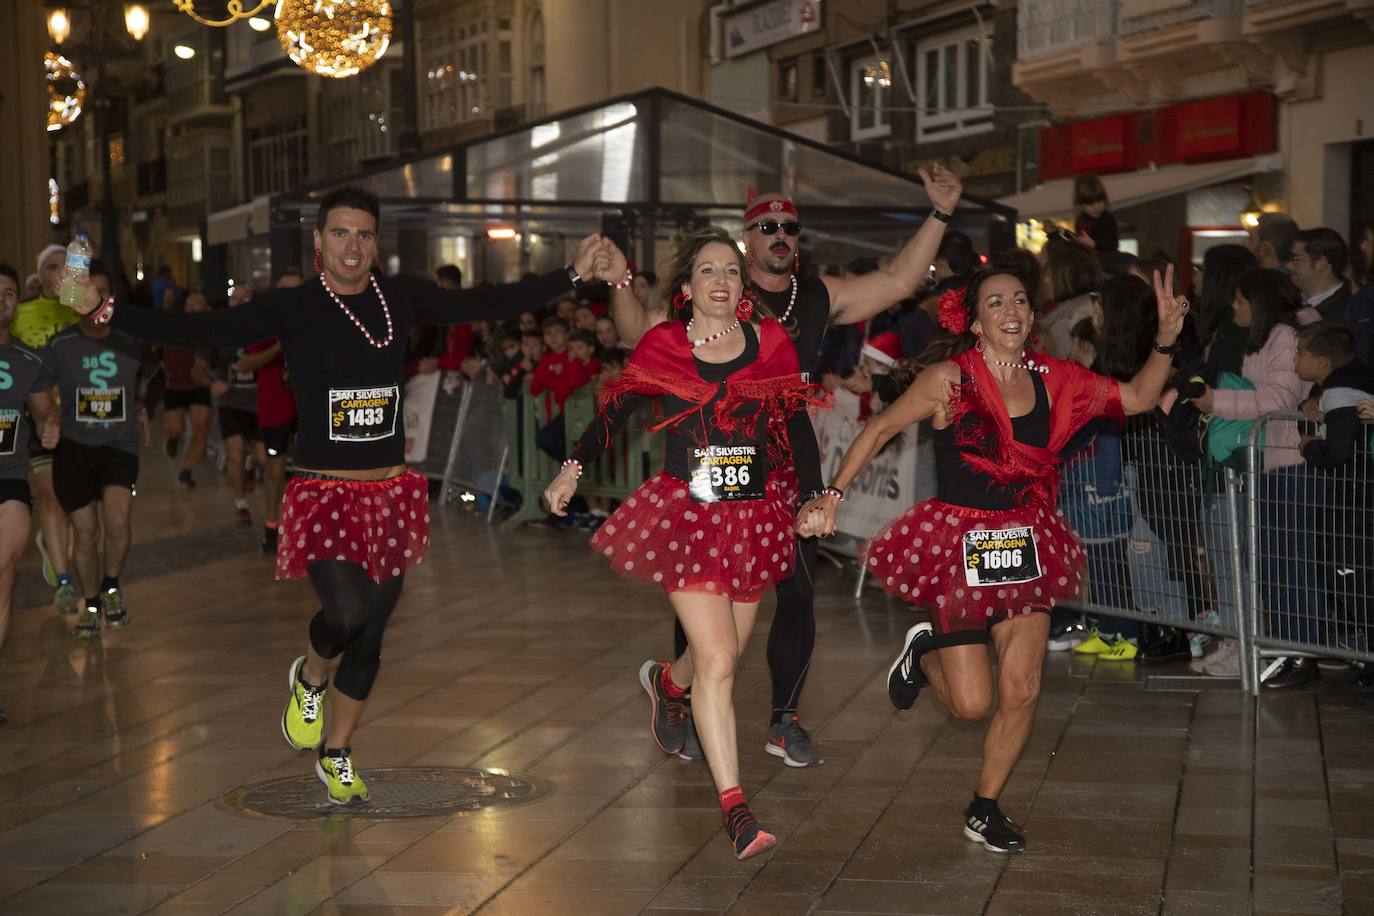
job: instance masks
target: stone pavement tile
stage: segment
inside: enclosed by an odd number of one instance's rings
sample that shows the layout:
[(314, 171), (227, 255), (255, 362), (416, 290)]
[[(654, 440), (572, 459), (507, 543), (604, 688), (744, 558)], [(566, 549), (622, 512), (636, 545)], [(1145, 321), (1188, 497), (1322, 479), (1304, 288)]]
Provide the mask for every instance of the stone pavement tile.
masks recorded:
[(1334, 874), (1335, 864), (1333, 838), (1330, 830), (1317, 827), (1272, 827), (1257, 824), (1254, 840), (1254, 860), (1257, 871), (1263, 866), (1302, 866), (1330, 869)]
[[(357, 904), (399, 906), (417, 905), (474, 908), (495, 894), (508, 880), (504, 875), (489, 875), (403, 872), (378, 869), (364, 876), (352, 878), (346, 889), (334, 888), (319, 901), (330, 899), (339, 904)], [(317, 885), (308, 883), (302, 886), (302, 892), (313, 892)], [(327, 871), (315, 875), (317, 880), (331, 878)]]
[(1319, 870), (1313, 870), (1313, 878), (1306, 880), (1295, 878), (1270, 878), (1260, 873), (1256, 874), (1254, 882), (1254, 909), (1256, 913), (1284, 913), (1317, 916), (1334, 916), (1342, 913), (1340, 885), (1334, 874), (1325, 875)]
[(66, 885), (49, 882), (27, 890), (0, 905), (0, 911), (17, 914), (60, 914), (66, 916), (121, 916), (145, 912), (171, 896), (178, 888), (153, 885), (131, 886), (127, 885), (71, 884)]
[(1242, 893), (1225, 893), (1204, 890), (1172, 891), (1166, 892), (1161, 916), (1248, 916), (1252, 911), (1248, 888)]
[(61, 871), (61, 866), (42, 868), (25, 868), (0, 866), (0, 902), (38, 884)]
[(136, 885), (155, 885), (185, 887), (218, 871), (230, 863), (231, 859), (194, 856), (155, 855), (143, 857), (106, 855), (91, 859), (50, 879), (52, 883), (61, 884)]
[(790, 895), (806, 895), (810, 900), (821, 896), (841, 871), (839, 864), (806, 864), (782, 862), (770, 860), (749, 885), (747, 895), (755, 897), (774, 894), (784, 897)]
[(1166, 820), (1139, 819), (1110, 821), (1087, 818), (1053, 817), (1034, 815), (1025, 822), (1028, 848), (1034, 851), (1043, 850), (1057, 856), (1078, 856), (1084, 858), (1163, 858), (1172, 830), (1172, 824)]
[[(573, 861), (545, 859), (521, 874), (511, 885), (512, 890), (526, 890), (552, 888), (593, 891), (644, 890), (658, 891), (681, 866), (680, 861), (640, 861), (604, 858), (600, 860), (579, 860)], [(607, 854), (612, 855), (614, 850), (608, 850)]]
[(1120, 902), (1113, 899), (1095, 899), (1090, 901), (1079, 899), (1069, 901), (1054, 893), (1041, 894), (1001, 890), (983, 912), (984, 916), (1062, 916), (1071, 912), (1075, 916), (1154, 916), (1158, 911), (1158, 902), (1138, 903)]
[(733, 902), (750, 882), (752, 875), (695, 877), (678, 875), (673, 877), (660, 889), (651, 902), (651, 907), (666, 909), (692, 909), (722, 912)]
[(810, 895), (755, 892), (750, 888), (725, 912), (730, 916), (808, 916), (813, 907), (813, 899)]
[(1226, 893), (1248, 897), (1250, 886), (1251, 854), (1247, 837), (1220, 837), (1176, 834), (1172, 844), (1168, 867), (1166, 890), (1172, 897), (1180, 898), (1190, 892), (1207, 892)]
[(1165, 819), (1173, 816), (1178, 794), (1177, 786), (1165, 784), (1117, 785), (1107, 783), (1079, 783), (1056, 780), (1043, 781), (1035, 798), (1035, 810), (1065, 817), (1097, 817), (1107, 819), (1130, 818)]
[(848, 880), (841, 878), (818, 903), (814, 912), (820, 914), (844, 913), (921, 915), (962, 916), (982, 913), (986, 901), (987, 889), (969, 887), (955, 883), (938, 884), (898, 881)]
[(327, 902), (316, 908), (309, 911), (313, 916), (461, 916), (474, 911), (470, 908), (462, 907), (406, 905), (339, 904), (332, 902)]
[(1224, 806), (1213, 802), (1198, 800), (1180, 806), (1175, 822), (1175, 829), (1179, 834), (1216, 836), (1249, 837), (1252, 830), (1253, 813), (1249, 805)]
[(968, 842), (961, 834), (956, 838), (914, 843), (908, 838), (871, 838), (863, 843), (844, 867), (840, 877), (847, 880), (892, 881), (937, 884), (966, 884), (990, 889), (1005, 865), (1006, 858), (989, 853), (979, 845)]
[(531, 916), (535, 914), (558, 914), (562, 916), (630, 916), (640, 913), (655, 893), (651, 890), (605, 891), (540, 889), (507, 890), (488, 901), (482, 908), (482, 916)]
[(293, 870), (273, 883), (249, 896), (228, 912), (241, 916), (249, 916), (256, 913), (305, 913), (337, 894), (349, 892), (360, 880), (367, 880), (383, 860), (373, 858), (341, 857), (321, 857)]

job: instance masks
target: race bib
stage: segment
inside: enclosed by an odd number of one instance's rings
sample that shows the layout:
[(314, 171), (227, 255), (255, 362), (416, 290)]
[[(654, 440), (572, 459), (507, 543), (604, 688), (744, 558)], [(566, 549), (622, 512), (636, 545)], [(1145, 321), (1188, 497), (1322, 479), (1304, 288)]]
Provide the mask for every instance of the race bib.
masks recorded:
[(766, 481), (766, 469), (754, 445), (739, 446), (712, 446), (694, 449), (689, 488), (693, 499), (698, 502), (712, 502), (742, 500), (754, 500), (763, 498)]
[(17, 445), (18, 430), (21, 419), (20, 411), (15, 409), (0, 409), (0, 456), (14, 455)]
[(395, 435), (400, 391), (396, 385), (378, 388), (354, 389), (329, 389), (330, 439), (334, 441), (356, 442), (381, 440)]
[(125, 388), (76, 387), (76, 418), (78, 422), (93, 423), (111, 423), (122, 422), (126, 419)]
[(964, 536), (964, 566), (967, 585), (984, 586), (1023, 583), (1038, 579), (1042, 574), (1038, 559), (1033, 527), (1023, 527), (991, 531), (969, 531)]
[(230, 381), (230, 386), (236, 388), (251, 387), (255, 387), (257, 383), (257, 371), (251, 372), (233, 372)]

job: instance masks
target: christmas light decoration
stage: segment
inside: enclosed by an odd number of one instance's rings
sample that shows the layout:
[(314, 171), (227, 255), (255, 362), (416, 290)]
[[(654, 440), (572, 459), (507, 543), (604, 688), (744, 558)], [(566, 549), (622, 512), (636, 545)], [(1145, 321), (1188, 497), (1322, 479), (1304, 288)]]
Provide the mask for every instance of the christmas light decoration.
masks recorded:
[(54, 51), (47, 51), (44, 56), (44, 62), (49, 99), (47, 119), (47, 130), (51, 132), (59, 130), (72, 124), (78, 119), (85, 105), (87, 94), (86, 84), (67, 59)]
[(321, 76), (336, 78), (351, 77), (371, 66), (387, 52), (392, 28), (391, 8), (388, 0), (278, 0), (275, 19), (279, 40), (292, 61), (304, 69)]

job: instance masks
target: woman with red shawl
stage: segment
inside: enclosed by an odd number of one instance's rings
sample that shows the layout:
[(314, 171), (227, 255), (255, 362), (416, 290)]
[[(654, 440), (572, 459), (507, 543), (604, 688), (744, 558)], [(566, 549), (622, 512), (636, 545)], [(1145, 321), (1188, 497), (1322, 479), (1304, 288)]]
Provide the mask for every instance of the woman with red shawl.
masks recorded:
[[(1025, 352), (1034, 316), (1025, 281), (1015, 268), (993, 267), (973, 276), (965, 290), (941, 300), (941, 325), (951, 334), (931, 346), (912, 385), (890, 408), (869, 422), (848, 450), (832, 486), (801, 510), (797, 530), (802, 534), (831, 534), (843, 490), (887, 441), (909, 425), (930, 418), (935, 426), (937, 497), (914, 506), (871, 540), (862, 555), (867, 569), (890, 594), (930, 611), (934, 622), (914, 625), (889, 673), (889, 696), (899, 709), (909, 708), (927, 684), (956, 719), (981, 720), (998, 699), (985, 739), (983, 761), (974, 798), (965, 813), (964, 835), (997, 853), (1025, 850), (1023, 830), (1000, 811), (996, 802), (1031, 730), (1052, 606), (1077, 594), (1082, 581), (1084, 548), (1057, 508), (1060, 451), (1078, 429), (1097, 417), (1118, 417), (1153, 410), (1166, 383), (1188, 303), (1172, 295), (1172, 266), (1164, 280), (1154, 274), (1159, 322), (1154, 353), (1130, 382), (1117, 382), (1072, 362)], [(995, 682), (986, 645), (993, 644), (999, 663)]]
[[(665, 419), (652, 428), (667, 428), (666, 468), (640, 486), (598, 530), (591, 543), (622, 574), (663, 588), (687, 635), (689, 647), (674, 663), (647, 662), (640, 678), (652, 701), (654, 738), (666, 753), (679, 753), (684, 740), (685, 691), (692, 690), (691, 715), (718, 791), (727, 835), (739, 860), (769, 849), (777, 841), (752, 815), (741, 791), (732, 692), (734, 668), (753, 628), (762, 592), (790, 576), (794, 550), (792, 444), (815, 447), (813, 435), (788, 436), (788, 425), (809, 422), (805, 407), (820, 402), (819, 390), (803, 381), (792, 339), (774, 318), (752, 323), (753, 301), (744, 295), (745, 259), (728, 234), (712, 227), (684, 239), (666, 275), (665, 299), (673, 298), (677, 319), (655, 325), (641, 339), (622, 374), (599, 391), (601, 411), (544, 495), (552, 510), (562, 516), (584, 467), (604, 450), (620, 427), (649, 399), (657, 399)], [(819, 467), (819, 459), (797, 465)]]

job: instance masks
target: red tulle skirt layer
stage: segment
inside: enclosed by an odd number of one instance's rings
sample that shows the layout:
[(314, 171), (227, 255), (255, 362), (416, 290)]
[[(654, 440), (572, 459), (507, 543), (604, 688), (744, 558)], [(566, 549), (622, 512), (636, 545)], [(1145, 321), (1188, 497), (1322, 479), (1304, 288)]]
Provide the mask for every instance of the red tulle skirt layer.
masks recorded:
[(399, 476), (379, 481), (359, 481), (294, 477), (288, 484), (283, 501), (276, 569), (276, 579), (303, 578), (310, 563), (330, 559), (362, 565), (376, 583), (395, 577), (421, 562), (429, 544), (430, 525), (427, 479), (411, 469)]
[(776, 474), (770, 475), (763, 499), (702, 503), (692, 500), (685, 482), (662, 471), (637, 488), (597, 531), (591, 540), (592, 547), (608, 558), (614, 572), (655, 585), (667, 592), (689, 591), (724, 595), (739, 601), (757, 600), (764, 591), (790, 576), (794, 560), (793, 511)]
[[(1030, 506), (1003, 511), (978, 510), (927, 499), (902, 514), (864, 546), (863, 561), (868, 571), (890, 595), (932, 611), (937, 633), (985, 628), (1000, 620), (1035, 611), (1046, 611), (1059, 602), (1078, 595), (1082, 584), (1084, 560), (1082, 544), (1057, 508)], [(1033, 528), (1041, 576), (1024, 583), (974, 586), (967, 583), (963, 545), (966, 532), (978, 530), (992, 531), (1025, 527)]]

